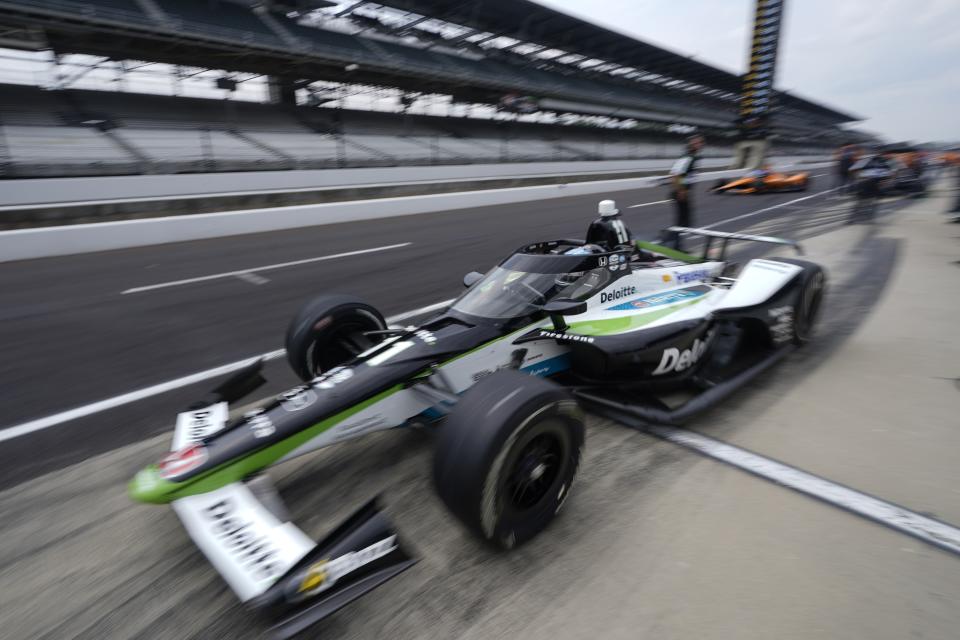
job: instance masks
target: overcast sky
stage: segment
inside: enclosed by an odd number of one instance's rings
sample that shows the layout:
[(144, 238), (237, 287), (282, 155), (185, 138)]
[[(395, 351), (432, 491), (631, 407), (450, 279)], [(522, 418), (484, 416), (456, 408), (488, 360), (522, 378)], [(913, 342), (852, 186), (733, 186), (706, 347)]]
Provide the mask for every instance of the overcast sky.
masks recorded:
[[(785, 29), (781, 36), (777, 87), (867, 119), (861, 126), (893, 140), (960, 140), (960, 0), (786, 0)], [(544, 4), (740, 74), (746, 67), (749, 29), (756, 0), (537, 0)]]

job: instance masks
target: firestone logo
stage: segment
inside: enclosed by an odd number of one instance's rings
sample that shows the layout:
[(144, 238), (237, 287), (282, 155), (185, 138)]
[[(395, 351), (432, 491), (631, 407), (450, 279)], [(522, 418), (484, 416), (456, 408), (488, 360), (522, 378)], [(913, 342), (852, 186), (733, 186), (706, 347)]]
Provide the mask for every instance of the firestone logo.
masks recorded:
[(540, 330), (540, 337), (547, 338), (551, 338), (564, 341), (569, 341), (587, 343), (593, 343), (595, 338), (586, 336), (574, 334), (569, 334), (543, 330)]

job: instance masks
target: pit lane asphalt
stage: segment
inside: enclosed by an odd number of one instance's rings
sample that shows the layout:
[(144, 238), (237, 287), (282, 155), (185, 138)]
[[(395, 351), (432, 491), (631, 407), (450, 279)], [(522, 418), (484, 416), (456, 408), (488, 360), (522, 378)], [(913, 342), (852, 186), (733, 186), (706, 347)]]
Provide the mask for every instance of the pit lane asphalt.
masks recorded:
[[(0, 312), (0, 338), (5, 356), (0, 364), (0, 428), (10, 426), (281, 347), (286, 323), (298, 306), (315, 294), (334, 291), (356, 293), (390, 315), (457, 295), (463, 273), (473, 270), (485, 271), (516, 247), (533, 240), (582, 236), (601, 196), (591, 195), (334, 225), (118, 251), (9, 263), (0, 266), (0, 286), (4, 302)], [(216, 384), (210, 381), (5, 441), (0, 452), (0, 487), (5, 487), (170, 429), (175, 413)], [(412, 244), (402, 248), (276, 270), (261, 274), (269, 281), (258, 285), (233, 277), (122, 296), (129, 288), (405, 242)], [(809, 195), (713, 196), (701, 184), (695, 199), (697, 225), (709, 225)], [(630, 210), (629, 205), (658, 201), (666, 197), (662, 187), (612, 193), (636, 237), (651, 238), (672, 222), (672, 207), (668, 202)], [(726, 231), (770, 221), (783, 236), (808, 232), (811, 222), (805, 215), (831, 196), (821, 196), (716, 227)], [(267, 367), (270, 383), (261, 393), (275, 392), (296, 383), (281, 361)], [(821, 182), (810, 194), (826, 188)]]
[[(428, 470), (433, 454), (428, 430), (393, 430), (328, 448), (270, 470), (295, 521), (310, 535), (321, 536), (379, 490), (404, 542), (421, 561), (414, 568), (305, 633), (304, 638), (527, 638), (538, 640), (593, 637), (617, 639), (737, 638), (742, 640), (847, 638), (955, 640), (959, 579), (956, 557), (645, 434), (591, 418), (587, 448), (576, 487), (562, 515), (537, 540), (508, 554), (492, 552), (455, 524), (435, 495)], [(166, 434), (112, 451), (0, 494), (0, 627), (10, 640), (262, 638), (266, 623), (240, 605), (190, 541), (169, 509), (130, 503), (122, 490), (131, 470), (154, 458), (169, 444)], [(810, 257), (826, 265), (832, 280), (816, 340), (747, 389), (688, 427), (783, 456), (784, 460), (911, 506), (955, 515), (948, 454), (932, 467), (940, 483), (931, 492), (924, 478), (931, 464), (931, 448), (950, 452), (949, 403), (929, 425), (910, 425), (910, 438), (924, 447), (913, 455), (893, 433), (908, 424), (878, 435), (874, 418), (846, 421), (829, 411), (862, 412), (863, 404), (846, 396), (853, 388), (869, 394), (874, 388), (859, 381), (890, 357), (889, 344), (876, 344), (878, 329), (899, 345), (898, 293), (886, 291), (894, 271), (902, 287), (930, 273), (915, 253), (933, 253), (932, 262), (945, 264), (953, 255), (921, 244), (904, 267), (901, 236), (859, 226), (838, 228), (843, 202), (802, 212), (804, 227), (834, 230), (809, 239)], [(929, 369), (913, 359), (906, 375), (890, 376), (890, 386), (929, 384)], [(943, 330), (919, 336), (900, 352), (920, 347), (929, 358)], [(773, 234), (796, 221), (767, 220), (748, 231)], [(874, 353), (872, 368), (852, 366), (844, 360), (866, 352)], [(836, 388), (836, 398), (809, 390), (810, 383)], [(908, 399), (888, 389), (886, 408)], [(859, 328), (865, 316), (874, 333)], [(875, 456), (896, 466), (876, 466)], [(941, 266), (932, 280), (948, 275)]]

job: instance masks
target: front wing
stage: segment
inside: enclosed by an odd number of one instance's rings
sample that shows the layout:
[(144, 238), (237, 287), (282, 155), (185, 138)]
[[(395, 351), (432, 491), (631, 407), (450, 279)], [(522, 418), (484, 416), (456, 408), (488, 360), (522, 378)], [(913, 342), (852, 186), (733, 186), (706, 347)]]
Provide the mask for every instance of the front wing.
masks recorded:
[[(413, 565), (416, 561), (402, 548), (397, 534), (375, 499), (365, 505), (318, 544), (290, 521), (276, 492), (264, 482), (267, 476), (260, 476), (249, 482), (235, 482), (211, 491), (177, 499), (171, 504), (191, 538), (241, 601), (263, 611), (274, 620), (273, 635), (277, 638), (287, 638), (307, 628)], [(173, 441), (173, 450), (179, 450), (219, 431), (226, 426), (228, 415), (226, 401), (179, 413)]]

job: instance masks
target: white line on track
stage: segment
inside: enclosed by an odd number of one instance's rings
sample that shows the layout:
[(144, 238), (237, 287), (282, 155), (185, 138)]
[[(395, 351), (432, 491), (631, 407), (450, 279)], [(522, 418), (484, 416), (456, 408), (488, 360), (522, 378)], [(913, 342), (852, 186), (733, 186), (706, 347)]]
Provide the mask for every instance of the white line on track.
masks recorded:
[(413, 244), (409, 242), (396, 244), (311, 258), (232, 271), (186, 279), (133, 288), (122, 291), (122, 295), (130, 294), (200, 282), (229, 277), (244, 277), (256, 272), (272, 270), (311, 263), (371, 253), (405, 247)]
[(667, 203), (672, 201), (668, 199), (666, 200), (656, 201), (652, 202), (635, 204), (634, 205), (630, 205), (626, 208), (637, 208)]
[(691, 431), (663, 426), (644, 426), (644, 430), (661, 438), (799, 492), (813, 497), (951, 552), (960, 554), (960, 529), (948, 524), (922, 515), (902, 507), (740, 448)]
[(262, 285), (267, 283), (270, 281), (267, 278), (250, 273), (240, 273), (235, 276), (239, 279), (254, 285)]
[[(128, 404), (150, 397), (234, 372), (252, 364), (259, 359), (269, 361), (284, 357), (285, 349), (279, 349), (262, 354), (188, 375), (62, 412), (6, 428), (0, 430), (0, 442), (12, 439), (80, 418)], [(405, 312), (386, 318), (388, 323), (396, 323), (410, 318), (442, 309), (452, 303), (453, 298)]]
[(754, 216), (817, 197), (837, 190), (837, 188), (831, 188), (817, 193), (781, 203), (758, 210), (716, 222), (709, 225), (704, 225), (697, 228), (709, 229), (731, 222), (736, 221)]
[[(782, 203), (763, 209), (720, 221), (707, 226), (702, 226), (698, 228), (708, 229), (725, 223), (749, 217), (795, 203), (834, 191), (837, 189), (830, 189), (797, 199)], [(637, 208), (673, 202), (669, 199), (651, 202), (630, 205), (626, 208)], [(821, 176), (827, 174), (819, 174), (815, 177)]]

